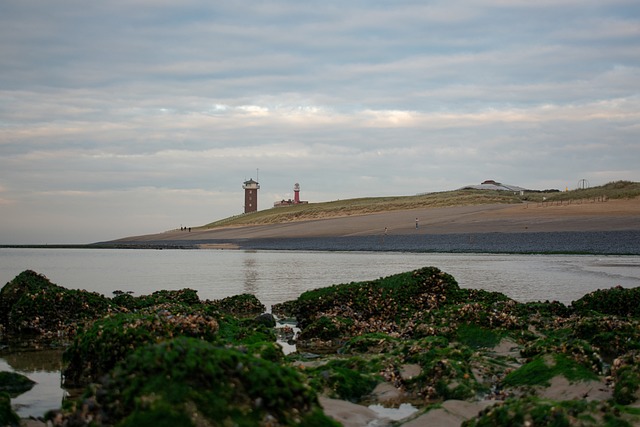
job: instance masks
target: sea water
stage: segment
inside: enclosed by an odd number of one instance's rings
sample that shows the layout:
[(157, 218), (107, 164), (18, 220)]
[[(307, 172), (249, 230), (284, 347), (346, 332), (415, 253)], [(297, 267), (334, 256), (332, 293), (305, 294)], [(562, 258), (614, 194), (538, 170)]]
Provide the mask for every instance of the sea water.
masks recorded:
[[(18, 249), (0, 248), (0, 285), (4, 285), (24, 270), (30, 269), (46, 276), (54, 283), (64, 287), (98, 292), (111, 297), (116, 290), (131, 291), (136, 296), (149, 294), (157, 290), (190, 288), (197, 290), (201, 299), (218, 299), (244, 293), (255, 294), (269, 311), (273, 304), (294, 299), (307, 290), (338, 284), (374, 279), (427, 266), (434, 266), (453, 276), (461, 287), (498, 291), (520, 302), (555, 300), (568, 304), (594, 290), (617, 286), (640, 287), (640, 256), (464, 254), (375, 252), (252, 251), (228, 250), (144, 250), (122, 249)], [(38, 382), (33, 390), (13, 400), (21, 416), (42, 416), (47, 409), (59, 408), (66, 392), (60, 387), (60, 371), (58, 367), (45, 364), (25, 367), (15, 361), (29, 359), (29, 354), (18, 357), (0, 357), (0, 369), (20, 372)]]

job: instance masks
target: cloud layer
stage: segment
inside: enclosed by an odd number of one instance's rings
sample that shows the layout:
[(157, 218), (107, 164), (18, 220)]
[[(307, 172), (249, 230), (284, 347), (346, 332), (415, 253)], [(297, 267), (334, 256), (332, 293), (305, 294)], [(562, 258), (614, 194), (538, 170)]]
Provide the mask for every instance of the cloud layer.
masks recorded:
[(619, 179), (640, 181), (640, 4), (632, 0), (592, 1), (560, 0), (538, 2), (493, 0), (415, 2), (354, 1), (311, 4), (297, 1), (237, 2), (184, 1), (179, 3), (145, 0), (102, 2), (25, 0), (0, 4), (0, 212), (0, 243), (84, 243), (201, 224), (243, 212), (242, 181), (260, 174), (259, 209), (268, 209), (276, 200), (292, 197), (293, 183), (300, 182), (304, 200), (321, 201), (365, 196), (402, 195), (448, 190), (490, 179), (534, 189), (575, 187), (582, 178), (596, 185)]

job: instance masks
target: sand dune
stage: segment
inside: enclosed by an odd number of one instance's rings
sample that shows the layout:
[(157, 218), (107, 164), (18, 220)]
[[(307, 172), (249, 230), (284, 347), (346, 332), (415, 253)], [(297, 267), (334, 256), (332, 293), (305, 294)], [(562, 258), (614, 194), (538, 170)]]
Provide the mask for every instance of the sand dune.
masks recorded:
[[(278, 224), (218, 228), (212, 229), (193, 228), (191, 232), (178, 230), (149, 235), (128, 237), (115, 242), (140, 242), (230, 240), (238, 240), (272, 238), (333, 237), (383, 235), (385, 231), (389, 235), (425, 234), (488, 233), (494, 232), (511, 233), (571, 231), (586, 232), (630, 230), (640, 230), (640, 198), (628, 200), (614, 200), (595, 202), (552, 204), (533, 203), (513, 205), (481, 205), (415, 209), (354, 216), (329, 218)], [(417, 217), (419, 228), (414, 227)]]

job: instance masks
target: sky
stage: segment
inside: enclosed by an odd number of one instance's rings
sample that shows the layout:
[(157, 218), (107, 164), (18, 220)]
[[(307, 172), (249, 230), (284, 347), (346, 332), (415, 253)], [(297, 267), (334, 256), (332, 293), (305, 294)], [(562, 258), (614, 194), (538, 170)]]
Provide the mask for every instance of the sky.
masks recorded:
[(307, 1), (115, 0), (109, 2), (78, 0), (0, 1), (0, 244), (90, 243), (205, 224), (244, 212), (244, 180), (259, 180), (258, 209), (271, 209), (275, 201), (293, 198), (293, 184), (300, 183), (301, 199), (316, 202), (359, 197), (409, 195), (452, 190), (490, 179), (535, 190), (576, 188), (584, 178), (592, 187), (616, 180), (640, 181), (640, 3), (636, 0), (561, 0)]

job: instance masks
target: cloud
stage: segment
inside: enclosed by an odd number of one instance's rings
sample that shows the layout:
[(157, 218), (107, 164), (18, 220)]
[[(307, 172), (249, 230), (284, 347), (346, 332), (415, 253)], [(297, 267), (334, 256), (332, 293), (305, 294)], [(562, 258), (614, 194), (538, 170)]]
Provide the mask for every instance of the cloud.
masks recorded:
[(0, 55), (3, 59), (0, 87), (0, 197), (3, 219), (0, 243), (66, 239), (88, 241), (171, 228), (183, 220), (194, 226), (242, 211), (242, 181), (259, 173), (261, 184), (260, 209), (267, 209), (298, 181), (310, 201), (442, 191), (491, 178), (531, 188), (562, 188), (584, 177), (595, 185), (618, 179), (640, 180), (637, 170), (640, 99), (640, 5), (630, 0), (604, 2), (567, 0), (538, 2), (491, 0), (380, 3), (328, 1), (310, 7), (302, 2), (278, 0), (269, 3), (184, 1), (179, 3), (147, 1), (87, 3), (74, 0), (46, 3), (27, 0), (0, 4)]

